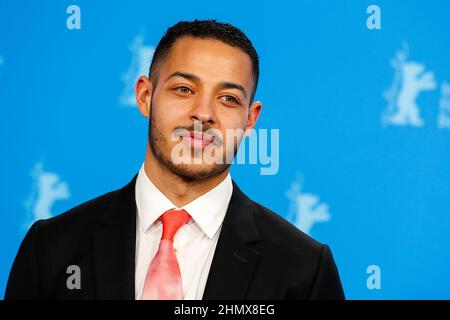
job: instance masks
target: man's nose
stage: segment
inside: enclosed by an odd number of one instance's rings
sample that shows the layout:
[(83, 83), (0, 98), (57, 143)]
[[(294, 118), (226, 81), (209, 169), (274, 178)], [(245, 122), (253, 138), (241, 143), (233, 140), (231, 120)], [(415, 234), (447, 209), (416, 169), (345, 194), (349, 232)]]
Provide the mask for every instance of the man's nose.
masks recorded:
[(197, 99), (192, 110), (191, 119), (193, 120), (200, 121), (203, 123), (213, 123), (216, 121), (215, 117), (214, 104), (214, 100), (211, 98), (207, 96), (202, 96)]

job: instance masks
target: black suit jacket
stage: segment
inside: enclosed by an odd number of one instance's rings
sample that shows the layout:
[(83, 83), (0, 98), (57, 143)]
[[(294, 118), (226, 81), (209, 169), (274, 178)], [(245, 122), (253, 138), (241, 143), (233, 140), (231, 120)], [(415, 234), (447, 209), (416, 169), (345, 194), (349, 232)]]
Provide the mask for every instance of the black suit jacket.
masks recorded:
[[(73, 208), (65, 213), (50, 219), (37, 221), (29, 230), (21, 245), (11, 270), (4, 299), (134, 299), (136, 219), (135, 188), (137, 174), (127, 185), (120, 189), (103, 195)], [(203, 296), (204, 300), (217, 299), (344, 299), (344, 295), (336, 266), (328, 246), (320, 244), (272, 211), (249, 199), (233, 181), (233, 191), (213, 259)], [(68, 289), (67, 280), (71, 273), (66, 272), (69, 265), (79, 266), (81, 273), (81, 289)]]

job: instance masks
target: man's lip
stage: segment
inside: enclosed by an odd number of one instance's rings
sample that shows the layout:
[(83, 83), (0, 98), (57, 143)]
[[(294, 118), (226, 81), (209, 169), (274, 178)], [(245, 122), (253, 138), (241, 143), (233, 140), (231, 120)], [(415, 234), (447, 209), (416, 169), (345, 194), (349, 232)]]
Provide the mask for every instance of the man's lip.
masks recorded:
[(193, 131), (189, 131), (187, 132), (183, 132), (180, 136), (189, 137), (193, 139), (200, 140), (208, 142), (213, 142), (215, 137), (204, 132)]

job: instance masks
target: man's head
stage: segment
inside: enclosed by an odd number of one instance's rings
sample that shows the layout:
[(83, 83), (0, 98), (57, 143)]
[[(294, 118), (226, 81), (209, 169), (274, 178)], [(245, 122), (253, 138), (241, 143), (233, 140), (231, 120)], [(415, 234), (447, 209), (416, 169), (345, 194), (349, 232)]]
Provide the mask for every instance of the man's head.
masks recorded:
[[(189, 22), (180, 22), (168, 29), (156, 48), (150, 69), (149, 78), (141, 76), (136, 85), (136, 95), (139, 108), (142, 114), (149, 118), (149, 146), (151, 153), (146, 157), (158, 162), (179, 176), (186, 179), (195, 179), (212, 177), (224, 172), (230, 165), (225, 156), (231, 152), (234, 156), (243, 137), (239, 132), (249, 133), (255, 125), (261, 110), (261, 103), (253, 101), (257, 86), (259, 74), (259, 63), (257, 54), (248, 38), (238, 29), (228, 24), (219, 23), (214, 20), (197, 21)], [(223, 162), (209, 163), (202, 162), (178, 163), (174, 157), (174, 152), (181, 145), (184, 151), (189, 150), (193, 151), (189, 158), (200, 160), (205, 153), (219, 155)], [(226, 138), (230, 130), (238, 133), (236, 138)]]
[(234, 47), (238, 48), (245, 52), (250, 58), (252, 62), (253, 84), (250, 99), (250, 103), (252, 103), (256, 92), (259, 76), (259, 58), (257, 53), (251, 42), (243, 32), (230, 24), (217, 22), (216, 20), (195, 20), (191, 22), (186, 21), (180, 22), (169, 28), (161, 39), (154, 53), (150, 68), (149, 75), (152, 84), (156, 87), (158, 81), (159, 69), (169, 54), (171, 49), (177, 40), (183, 37), (189, 36), (201, 39), (215, 39)]

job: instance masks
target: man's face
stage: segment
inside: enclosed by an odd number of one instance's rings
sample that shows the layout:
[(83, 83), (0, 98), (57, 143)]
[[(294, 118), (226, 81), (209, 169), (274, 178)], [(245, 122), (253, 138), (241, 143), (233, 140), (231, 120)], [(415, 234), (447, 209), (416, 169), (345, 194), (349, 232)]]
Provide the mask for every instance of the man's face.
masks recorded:
[(149, 145), (154, 156), (174, 173), (185, 178), (192, 179), (206, 178), (220, 174), (229, 167), (246, 130), (253, 128), (261, 108), (260, 103), (256, 102), (249, 106), (250, 98), (253, 87), (252, 62), (249, 56), (241, 50), (217, 40), (184, 37), (177, 40), (160, 68), (156, 87), (152, 87), (153, 93), (149, 100)]

